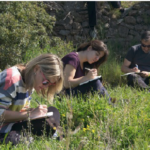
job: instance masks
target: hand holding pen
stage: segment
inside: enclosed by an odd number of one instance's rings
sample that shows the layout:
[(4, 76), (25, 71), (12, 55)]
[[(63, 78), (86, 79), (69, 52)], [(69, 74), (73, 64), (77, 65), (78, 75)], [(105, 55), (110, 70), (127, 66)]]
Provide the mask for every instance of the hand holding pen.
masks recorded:
[(39, 106), (38, 105), (39, 109), (45, 110), (44, 109), (48, 110), (47, 109), (47, 105), (41, 105), (39, 101), (36, 99), (36, 103), (37, 102)]
[(89, 80), (92, 79), (94, 79), (97, 75), (97, 69), (94, 69), (84, 68), (89, 71), (86, 76), (87, 76)]
[(30, 117), (31, 119), (35, 117), (40, 116), (47, 114), (48, 111), (47, 106), (48, 105), (41, 105), (39, 101), (37, 99), (36, 102), (37, 102), (39, 106), (31, 111), (30, 113)]
[(36, 102), (39, 104), (37, 105), (41, 105), (39, 101), (36, 99)]
[(138, 65), (136, 63), (135, 66), (132, 70), (135, 72), (140, 72), (139, 68), (138, 70)]

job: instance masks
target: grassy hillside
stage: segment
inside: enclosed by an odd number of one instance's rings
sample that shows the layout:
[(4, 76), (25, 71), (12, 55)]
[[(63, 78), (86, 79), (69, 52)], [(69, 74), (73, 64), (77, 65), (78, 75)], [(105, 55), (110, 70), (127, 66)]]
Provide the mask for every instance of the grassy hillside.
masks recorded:
[[(101, 150), (110, 149), (116, 150), (125, 149), (140, 149), (148, 149), (150, 142), (149, 135), (150, 137), (150, 111), (149, 107), (150, 103), (149, 98), (149, 92), (145, 91), (140, 91), (133, 89), (128, 88), (126, 86), (122, 87), (113, 88), (113, 89), (107, 88), (112, 97), (116, 97), (116, 102), (110, 106), (105, 98), (99, 99), (98, 95), (90, 96), (87, 100), (74, 98), (68, 99), (64, 96), (61, 101), (55, 99), (54, 104), (59, 110), (61, 115), (61, 125), (63, 129), (65, 137), (62, 141), (58, 141), (55, 139), (47, 138), (43, 136), (39, 138), (35, 137), (34, 142), (28, 147), (24, 145), (20, 144), (12, 149), (17, 150), (27, 150), (25, 149), (33, 150), (60, 150), (64, 149), (71, 150), (81, 149), (84, 150), (96, 150), (103, 149)], [(10, 145), (5, 146), (0, 144), (0, 149), (3, 150), (9, 149)], [(33, 95), (33, 99), (37, 98), (40, 102), (41, 99), (37, 95)], [(47, 104), (49, 103), (43, 99), (40, 103)], [(37, 106), (36, 102), (32, 102), (32, 106)], [(77, 133), (72, 134), (74, 130)]]
[[(96, 92), (94, 96), (89, 95), (86, 101), (83, 97), (77, 98), (67, 98), (64, 96), (61, 97), (61, 102), (58, 97), (55, 97), (54, 106), (57, 107), (60, 112), (61, 116), (61, 124), (65, 137), (62, 141), (57, 141), (56, 139), (46, 138), (43, 134), (43, 137), (34, 137), (34, 142), (29, 146), (20, 144), (12, 149), (17, 150), (27, 149), (44, 150), (57, 150), (61, 149), (74, 150), (88, 150), (111, 149), (115, 150), (126, 149), (147, 149), (150, 144), (149, 134), (150, 135), (150, 126), (149, 91), (141, 91), (137, 89), (132, 89), (128, 87), (125, 83), (126, 80), (120, 78), (121, 73), (120, 69), (121, 63), (112, 55), (115, 55), (111, 53), (107, 63), (104, 64), (99, 71), (99, 72), (104, 78), (103, 84), (107, 89), (110, 95), (110, 96), (114, 98), (114, 103), (111, 105), (109, 105), (106, 98), (99, 98)], [(60, 57), (64, 56), (67, 52), (72, 50), (72, 43), (67, 44), (61, 41), (59, 41), (55, 47), (49, 47), (44, 49), (44, 52), (51, 52), (56, 54), (60, 56)], [(43, 104), (50, 105), (47, 100), (41, 98), (36, 93), (32, 95), (31, 107), (36, 107), (38, 104), (33, 100), (37, 99)], [(5, 150), (10, 148), (11, 144), (6, 145), (0, 145), (0, 150)], [(34, 54), (30, 54), (30, 56), (35, 56), (41, 52), (38, 52)], [(23, 143), (26, 143), (25, 139)]]
[[(0, 144), (0, 150), (65, 150), (132, 150), (145, 150), (150, 149), (150, 111), (149, 104), (150, 106), (149, 95), (150, 93), (147, 91), (141, 91), (138, 89), (133, 89), (129, 88), (126, 84), (126, 78), (121, 78), (120, 76), (122, 73), (120, 69), (123, 60), (118, 58), (121, 56), (115, 52), (115, 47), (108, 45), (110, 53), (108, 61), (100, 68), (99, 72), (103, 77), (103, 83), (109, 92), (110, 96), (114, 98), (114, 103), (108, 105), (107, 99), (103, 97), (101, 99), (97, 93), (93, 96), (89, 95), (86, 100), (83, 98), (69, 98), (62, 96), (60, 101), (58, 97), (55, 97), (54, 106), (57, 107), (60, 112), (61, 116), (61, 124), (65, 137), (61, 142), (57, 140), (52, 138), (47, 138), (43, 135), (42, 137), (34, 137), (34, 142), (28, 146), (28, 142), (24, 139), (22, 143), (14, 147), (12, 147), (10, 142), (8, 145)], [(40, 50), (37, 48), (27, 51), (24, 57), (25, 62), (41, 53), (51, 53), (56, 54), (61, 57), (70, 52), (74, 49), (72, 43), (66, 43), (57, 38), (52, 40), (55, 46), (52, 47), (48, 46)], [(43, 99), (35, 93), (32, 97), (31, 107), (37, 107), (37, 103), (33, 100), (37, 99), (43, 104), (50, 105), (47, 100)], [(127, 2), (122, 2), (123, 6)]]

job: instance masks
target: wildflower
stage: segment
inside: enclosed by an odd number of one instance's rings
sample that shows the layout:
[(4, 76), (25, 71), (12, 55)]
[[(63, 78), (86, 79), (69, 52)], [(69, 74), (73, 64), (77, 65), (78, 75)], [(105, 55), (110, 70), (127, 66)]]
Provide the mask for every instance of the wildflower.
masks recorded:
[(93, 133), (95, 133), (95, 130), (92, 130)]
[(150, 118), (146, 118), (147, 121), (150, 121)]
[(62, 114), (63, 117), (65, 117), (65, 114)]
[(83, 128), (84, 133), (86, 130), (86, 128)]
[(89, 127), (89, 125), (87, 125), (87, 129), (85, 130), (90, 130)]
[(53, 130), (56, 130), (56, 127), (53, 127)]

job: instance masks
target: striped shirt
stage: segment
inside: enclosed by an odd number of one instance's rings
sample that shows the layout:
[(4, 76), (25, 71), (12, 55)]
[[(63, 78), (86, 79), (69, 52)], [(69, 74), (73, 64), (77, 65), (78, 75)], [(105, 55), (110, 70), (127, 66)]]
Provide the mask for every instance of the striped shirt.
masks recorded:
[(17, 111), (20, 112), (27, 107), (29, 107), (30, 102), (31, 98), (28, 92), (25, 88), (25, 85), (22, 79), (22, 77), (18, 69), (14, 65), (14, 67), (9, 68), (0, 73), (0, 118), (0, 133), (6, 133), (10, 131), (14, 123), (3, 123), (2, 118), (3, 117), (1, 117), (5, 110)]

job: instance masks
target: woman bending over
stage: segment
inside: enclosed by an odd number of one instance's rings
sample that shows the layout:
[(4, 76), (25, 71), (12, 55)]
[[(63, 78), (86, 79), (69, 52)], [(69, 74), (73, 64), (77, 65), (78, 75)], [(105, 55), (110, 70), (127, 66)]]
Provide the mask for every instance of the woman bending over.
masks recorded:
[[(3, 142), (5, 136), (5, 143), (11, 142), (16, 145), (20, 140), (20, 136), (23, 131), (23, 136), (25, 136), (24, 130), (29, 131), (29, 127), (32, 134), (39, 136), (43, 135), (43, 131), (45, 130), (47, 136), (51, 135), (56, 131), (52, 128), (59, 126), (60, 120), (60, 115), (58, 111), (55, 107), (47, 107), (47, 105), (40, 105), (36, 108), (29, 108), (31, 98), (31, 94), (35, 91), (39, 94), (46, 98), (53, 99), (54, 94), (60, 92), (63, 86), (63, 66), (61, 61), (56, 55), (48, 54), (43, 54), (28, 62), (26, 65), (17, 65), (12, 67), (5, 70), (0, 73), (0, 141)], [(47, 114), (47, 112), (53, 112), (53, 115), (48, 118), (40, 118), (40, 117)], [(30, 122), (31, 128), (28, 126), (28, 120), (32, 121)], [(41, 119), (32, 120), (35, 116)], [(44, 126), (45, 123), (45, 128)]]

